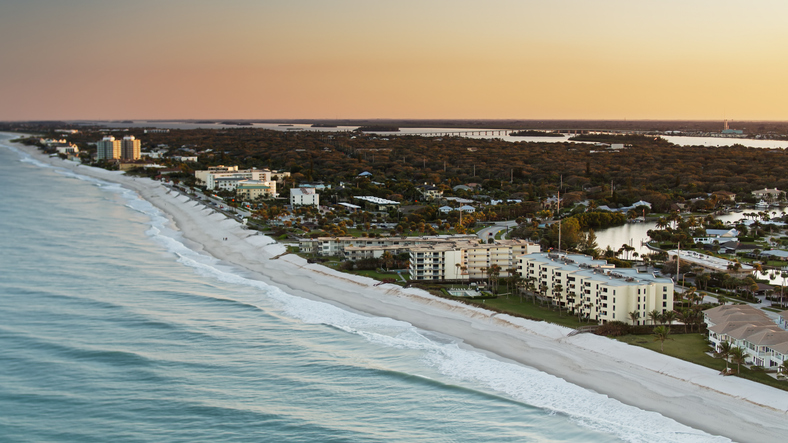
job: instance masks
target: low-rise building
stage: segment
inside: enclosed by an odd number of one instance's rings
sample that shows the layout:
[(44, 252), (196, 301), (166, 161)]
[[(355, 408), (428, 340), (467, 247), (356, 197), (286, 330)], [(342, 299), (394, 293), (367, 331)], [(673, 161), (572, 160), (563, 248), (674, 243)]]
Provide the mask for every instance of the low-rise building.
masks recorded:
[(237, 166), (228, 166), (221, 166), (210, 167), (206, 170), (195, 171), (195, 179), (199, 185), (204, 185), (208, 190), (219, 189), (229, 191), (235, 191), (239, 183), (245, 181), (249, 180), (262, 182), (271, 189), (267, 192), (272, 196), (276, 197), (278, 195), (276, 191), (276, 181), (272, 180), (272, 171), (265, 169), (259, 169), (255, 168), (244, 170), (239, 170)]
[(271, 182), (265, 182), (257, 180), (245, 180), (237, 183), (235, 190), (237, 195), (242, 196), (245, 200), (250, 201), (259, 198), (271, 198), (275, 196), (275, 188), (272, 189)]
[(763, 200), (767, 202), (773, 202), (778, 201), (783, 193), (783, 191), (781, 191), (776, 188), (772, 189), (765, 188), (761, 190), (752, 191), (752, 195), (757, 199)]
[[(704, 311), (704, 321), (707, 325), (710, 342), (715, 351), (720, 351), (720, 344), (728, 341), (731, 345), (744, 349), (746, 353), (745, 363), (768, 368), (775, 368), (781, 366), (788, 358), (788, 332), (770, 319), (762, 310), (748, 305), (723, 305)], [(784, 322), (784, 314), (788, 315), (788, 311), (780, 314)]]
[(319, 206), (319, 195), (313, 187), (290, 188), (290, 202), (291, 206)]
[(541, 296), (581, 317), (603, 323), (614, 321), (633, 323), (631, 314), (637, 312), (638, 316), (634, 324), (645, 324), (649, 312), (656, 310), (662, 313), (673, 310), (674, 282), (670, 279), (656, 276), (629, 268), (616, 268), (603, 260), (596, 260), (588, 256), (576, 254), (539, 253), (520, 256), (518, 271), (525, 280), (530, 280)]
[(680, 261), (689, 263), (698, 268), (703, 272), (724, 272), (733, 275), (745, 275), (750, 273), (755, 269), (751, 266), (712, 256), (689, 250), (670, 250), (667, 254), (671, 257), (678, 257)]

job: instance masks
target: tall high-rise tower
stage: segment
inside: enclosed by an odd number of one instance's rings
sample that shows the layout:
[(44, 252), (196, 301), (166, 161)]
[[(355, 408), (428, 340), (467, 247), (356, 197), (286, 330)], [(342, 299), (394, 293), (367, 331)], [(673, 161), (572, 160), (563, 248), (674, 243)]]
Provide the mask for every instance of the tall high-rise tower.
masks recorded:
[(121, 158), (125, 160), (137, 160), (141, 158), (141, 141), (134, 138), (134, 136), (125, 136), (122, 141), (121, 148)]
[(112, 136), (107, 136), (97, 143), (97, 160), (118, 159), (121, 157), (121, 141), (116, 139)]

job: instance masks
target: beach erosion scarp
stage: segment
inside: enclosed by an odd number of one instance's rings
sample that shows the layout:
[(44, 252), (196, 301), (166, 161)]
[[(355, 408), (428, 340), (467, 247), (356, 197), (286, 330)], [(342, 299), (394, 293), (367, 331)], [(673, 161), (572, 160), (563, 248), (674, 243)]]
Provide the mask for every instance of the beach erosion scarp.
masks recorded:
[(460, 339), (466, 346), (546, 372), (583, 387), (645, 410), (654, 411), (691, 427), (738, 441), (783, 442), (788, 434), (788, 392), (735, 377), (723, 377), (716, 371), (602, 337), (586, 334), (569, 337), (570, 329), (544, 322), (525, 320), (440, 298), (421, 290), (389, 284), (378, 285), (375, 280), (339, 272), (285, 252), (283, 245), (170, 188), (162, 183), (148, 179), (128, 177), (118, 172), (88, 167), (44, 155), (34, 147), (16, 145), (38, 160), (100, 179), (118, 183), (136, 192), (171, 218), (190, 246), (248, 271), (252, 278), (271, 284), (292, 295), (327, 302), (351, 311), (405, 321), (423, 330), (432, 331)]

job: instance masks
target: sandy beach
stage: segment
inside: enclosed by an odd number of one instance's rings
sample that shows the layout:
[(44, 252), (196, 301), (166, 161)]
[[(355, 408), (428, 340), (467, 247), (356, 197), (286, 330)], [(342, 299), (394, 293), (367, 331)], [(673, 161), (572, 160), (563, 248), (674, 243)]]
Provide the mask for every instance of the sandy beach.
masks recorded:
[(282, 255), (286, 247), (170, 189), (162, 183), (146, 179), (127, 177), (120, 173), (87, 167), (43, 155), (35, 148), (16, 145), (38, 160), (74, 170), (78, 173), (118, 183), (134, 191), (168, 215), (193, 248), (248, 270), (256, 279), (272, 284), (293, 295), (324, 301), (358, 312), (406, 321), (419, 328), (456, 337), (473, 348), (538, 369), (630, 405), (656, 412), (694, 428), (742, 442), (779, 442), (788, 438), (788, 393), (736, 377), (723, 377), (716, 371), (602, 337), (584, 333), (568, 338), (569, 328), (502, 315), (432, 296), (424, 291), (387, 284), (377, 286), (374, 280), (341, 273), (290, 254)]

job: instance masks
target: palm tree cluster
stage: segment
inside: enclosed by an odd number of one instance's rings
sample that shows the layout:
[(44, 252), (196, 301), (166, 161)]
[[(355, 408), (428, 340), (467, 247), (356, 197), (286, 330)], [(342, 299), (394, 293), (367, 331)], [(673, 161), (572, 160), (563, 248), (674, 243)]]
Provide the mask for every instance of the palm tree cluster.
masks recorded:
[(731, 342), (723, 341), (718, 346), (714, 353), (715, 357), (722, 358), (725, 360), (726, 366), (724, 374), (727, 375), (730, 373), (729, 362), (731, 361), (737, 364), (737, 374), (740, 374), (740, 367), (742, 363), (746, 363), (746, 359), (747, 355), (746, 350), (740, 347), (734, 346)]

